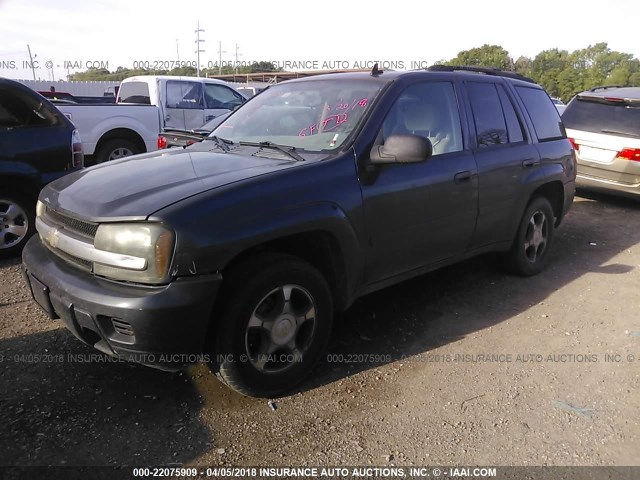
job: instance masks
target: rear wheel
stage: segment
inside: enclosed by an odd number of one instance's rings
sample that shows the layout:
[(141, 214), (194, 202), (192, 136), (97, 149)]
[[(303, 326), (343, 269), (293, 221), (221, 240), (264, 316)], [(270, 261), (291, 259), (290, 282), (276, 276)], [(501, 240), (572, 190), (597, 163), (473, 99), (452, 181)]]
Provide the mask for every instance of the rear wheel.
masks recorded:
[(0, 194), (0, 257), (8, 257), (19, 253), (29, 238), (35, 231), (35, 201), (28, 200), (25, 196), (11, 193), (6, 194)]
[(96, 158), (96, 163), (101, 163), (114, 160), (128, 156), (134, 155), (141, 152), (132, 140), (122, 139), (113, 139), (107, 141), (100, 147), (99, 151), (95, 154)]
[(523, 216), (513, 246), (506, 256), (506, 264), (508, 269), (514, 273), (525, 276), (531, 276), (539, 273), (544, 269), (553, 238), (555, 221), (552, 206), (545, 197), (538, 197), (531, 201)]
[(282, 394), (302, 381), (319, 359), (325, 348), (330, 335), (333, 311), (331, 294), (325, 279), (313, 266), (293, 256), (277, 254), (270, 254), (258, 257), (237, 267), (228, 277), (225, 290), (230, 295), (219, 322), (214, 349), (214, 369), (218, 377), (228, 386), (244, 395), (262, 397)]

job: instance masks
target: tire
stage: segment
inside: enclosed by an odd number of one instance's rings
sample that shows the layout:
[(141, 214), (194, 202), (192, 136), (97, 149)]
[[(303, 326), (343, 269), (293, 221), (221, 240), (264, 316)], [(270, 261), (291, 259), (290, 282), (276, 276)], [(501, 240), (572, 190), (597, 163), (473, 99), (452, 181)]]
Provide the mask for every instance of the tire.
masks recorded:
[(229, 387), (246, 396), (259, 397), (273, 397), (289, 391), (303, 380), (320, 358), (330, 337), (333, 313), (333, 304), (330, 290), (325, 279), (318, 270), (306, 262), (292, 256), (279, 254), (266, 254), (252, 259), (236, 267), (227, 278), (222, 298), (228, 297), (218, 324), (213, 348), (212, 369), (219, 379)]
[(106, 141), (95, 155), (96, 163), (102, 163), (113, 160), (136, 154), (141, 153), (138, 147), (131, 140), (123, 139), (114, 139)]
[(543, 197), (539, 197), (532, 200), (525, 211), (516, 235), (512, 248), (506, 255), (506, 267), (510, 272), (523, 276), (530, 276), (538, 274), (544, 269), (553, 239), (555, 221), (552, 207), (549, 201)]
[(6, 193), (0, 193), (0, 258), (5, 258), (19, 254), (28, 240), (35, 232), (35, 199), (30, 199), (23, 195), (8, 192)]

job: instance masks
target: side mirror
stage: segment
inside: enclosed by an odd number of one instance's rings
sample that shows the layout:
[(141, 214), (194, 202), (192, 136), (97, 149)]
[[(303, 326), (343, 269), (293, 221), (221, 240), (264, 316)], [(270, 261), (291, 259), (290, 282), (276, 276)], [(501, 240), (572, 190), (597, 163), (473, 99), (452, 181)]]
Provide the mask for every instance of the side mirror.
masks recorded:
[(392, 135), (386, 141), (384, 145), (374, 146), (370, 154), (370, 160), (372, 164), (416, 163), (424, 161), (431, 157), (432, 153), (432, 145), (429, 139), (420, 136), (412, 135)]

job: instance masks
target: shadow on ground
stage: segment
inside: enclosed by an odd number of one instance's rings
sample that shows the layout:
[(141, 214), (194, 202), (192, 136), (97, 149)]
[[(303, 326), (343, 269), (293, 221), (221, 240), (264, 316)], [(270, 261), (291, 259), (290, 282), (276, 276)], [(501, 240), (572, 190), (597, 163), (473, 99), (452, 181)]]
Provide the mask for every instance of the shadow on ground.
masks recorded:
[[(0, 444), (3, 465), (161, 465), (189, 463), (204, 452), (215, 450), (216, 425), (203, 425), (198, 412), (203, 409), (217, 409), (226, 414), (261, 404), (264, 400), (243, 398), (214, 381), (204, 368), (191, 369), (189, 373), (171, 374), (136, 365), (110, 362), (97, 352), (79, 342), (60, 326), (34, 334), (0, 340), (0, 410), (2, 417)], [(564, 286), (586, 274), (619, 275), (631, 271), (636, 266), (610, 262), (616, 255), (640, 244), (640, 218), (638, 201), (599, 196), (597, 200), (578, 200), (557, 234), (548, 270), (535, 278), (522, 278), (505, 275), (497, 266), (497, 257), (489, 255), (441, 270), (364, 297), (338, 319), (327, 356), (298, 392), (317, 388), (353, 374), (431, 350), (497, 324), (527, 310)], [(376, 361), (335, 361), (355, 354), (379, 356)]]

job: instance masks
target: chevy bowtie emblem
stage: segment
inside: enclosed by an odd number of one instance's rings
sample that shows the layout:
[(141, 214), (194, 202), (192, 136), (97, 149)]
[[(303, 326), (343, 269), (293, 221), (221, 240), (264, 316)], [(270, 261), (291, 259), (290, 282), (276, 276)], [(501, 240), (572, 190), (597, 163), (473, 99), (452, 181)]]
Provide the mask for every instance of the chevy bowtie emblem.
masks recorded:
[(59, 241), (59, 235), (58, 237), (59, 231), (56, 229), (52, 229), (47, 233), (46, 238), (47, 241), (52, 247), (57, 248)]

